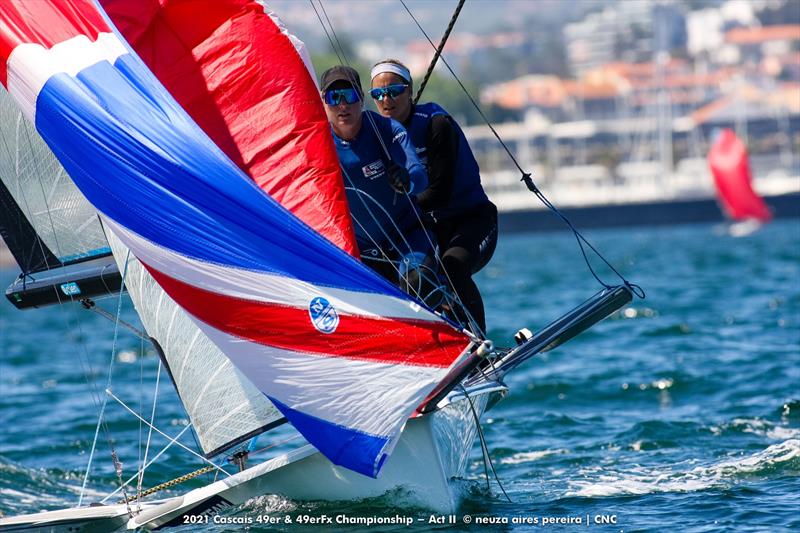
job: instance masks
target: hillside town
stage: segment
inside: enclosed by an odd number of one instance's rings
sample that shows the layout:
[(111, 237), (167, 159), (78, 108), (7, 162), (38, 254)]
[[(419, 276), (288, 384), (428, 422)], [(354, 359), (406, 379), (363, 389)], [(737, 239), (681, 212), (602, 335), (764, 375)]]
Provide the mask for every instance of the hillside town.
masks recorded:
[[(480, 102), (485, 109), (506, 111), (496, 128), (524, 168), (530, 168), (541, 186), (554, 187), (566, 203), (588, 203), (711, 194), (705, 155), (716, 130), (732, 127), (749, 147), (755, 174), (771, 194), (800, 188), (800, 133), (800, 4), (783, 0), (731, 0), (723, 2), (682, 2), (638, 1), (581, 3), (594, 8), (579, 19), (558, 28), (563, 65), (546, 64), (547, 69), (561, 74), (540, 72), (527, 60), (529, 72), (501, 81), (480, 80)], [(513, 31), (484, 34), (461, 32), (452, 36), (444, 53), (456, 70), (475, 76), (488, 71), (496, 79), (500, 63), (506, 72), (518, 72), (525, 58), (555, 52), (552, 36), (517, 28)], [(508, 198), (500, 201), (502, 208), (515, 209), (519, 176), (491, 131), (471, 114), (463, 114), (461, 120), (474, 125), (467, 132), (489, 187), (497, 197), (509, 192)], [(431, 45), (423, 39), (407, 43), (402, 54), (415, 75), (422, 76), (432, 55)], [(390, 51), (371, 42), (360, 47), (362, 61), (369, 62)], [(454, 102), (454, 116), (464, 107)], [(503, 58), (523, 58), (512, 63)]]

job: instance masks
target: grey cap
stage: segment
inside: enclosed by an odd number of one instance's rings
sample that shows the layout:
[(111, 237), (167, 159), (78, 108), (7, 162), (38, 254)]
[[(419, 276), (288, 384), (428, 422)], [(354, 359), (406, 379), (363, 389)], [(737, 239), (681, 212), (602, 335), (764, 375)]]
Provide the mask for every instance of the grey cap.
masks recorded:
[(341, 81), (347, 82), (359, 91), (359, 93), (363, 94), (359, 75), (357, 71), (351, 67), (342, 65), (337, 65), (326, 70), (322, 75), (320, 81), (321, 89), (323, 92), (336, 82)]

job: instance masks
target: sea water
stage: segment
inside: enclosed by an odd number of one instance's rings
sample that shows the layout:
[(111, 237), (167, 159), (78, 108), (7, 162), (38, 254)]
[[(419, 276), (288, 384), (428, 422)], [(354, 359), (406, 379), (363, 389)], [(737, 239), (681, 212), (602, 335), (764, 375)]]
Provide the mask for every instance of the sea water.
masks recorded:
[[(223, 514), (226, 524), (207, 524), (210, 531), (319, 531), (344, 530), (617, 531), (800, 531), (800, 220), (774, 222), (751, 235), (737, 239), (710, 225), (587, 231), (587, 237), (624, 276), (643, 287), (648, 295), (560, 348), (527, 362), (507, 379), (511, 394), (484, 417), (483, 428), (496, 476), (485, 468), (477, 441), (464, 479), (455, 484), (464, 501), (456, 516), (439, 516), (409, 504), (403, 491), (364, 501), (340, 503), (296, 502), (269, 495)], [(113, 393), (149, 418), (158, 360), (141, 341), (121, 328), (115, 339), (113, 323), (75, 306), (21, 312), (0, 301), (0, 511), (7, 516), (74, 505), (78, 503), (114, 348)], [(490, 338), (507, 345), (518, 327), (538, 329), (599, 289), (570, 233), (502, 235), (493, 261), (476, 276), (485, 298)], [(109, 453), (112, 445), (121, 459), (125, 479), (134, 473), (146, 446), (148, 429), (112, 401), (106, 408), (107, 427), (101, 427), (84, 502), (98, 501), (118, 485)], [(147, 488), (203, 466), (201, 460), (174, 446), (147, 472), (142, 487)], [(165, 373), (157, 397), (156, 425), (171, 436), (183, 429), (188, 421)], [(211, 473), (160, 494), (175, 495), (213, 480)], [(617, 282), (595, 257), (591, 262), (605, 283)], [(154, 433), (149, 458), (164, 446), (166, 439)], [(137, 321), (127, 301), (122, 301), (122, 318)], [(0, 272), (0, 285), (6, 287), (16, 272)], [(101, 305), (115, 314), (118, 300), (106, 298)], [(323, 516), (334, 518), (339, 524), (311, 524)], [(263, 435), (258, 446), (270, 446), (270, 438)], [(191, 436), (182, 442), (196, 449)], [(393, 517), (395, 524), (375, 524)]]

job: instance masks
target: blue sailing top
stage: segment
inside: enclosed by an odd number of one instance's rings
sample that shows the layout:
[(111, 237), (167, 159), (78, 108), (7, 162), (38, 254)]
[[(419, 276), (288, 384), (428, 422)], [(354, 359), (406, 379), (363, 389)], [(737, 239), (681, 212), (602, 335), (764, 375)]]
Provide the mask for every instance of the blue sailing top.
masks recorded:
[[(458, 147), (452, 195), (446, 207), (434, 211), (433, 215), (438, 219), (444, 219), (488, 202), (488, 198), (481, 185), (479, 167), (462, 130), (455, 122), (450, 121), (458, 136)], [(427, 141), (431, 120), (438, 115), (449, 116), (447, 112), (438, 104), (430, 102), (416, 105), (406, 125), (411, 141), (423, 163), (427, 164)]]
[(363, 111), (362, 126), (356, 137), (350, 141), (345, 141), (333, 133), (338, 157), (343, 170), (345, 187), (356, 236), (360, 249), (380, 247), (385, 249), (391, 242), (398, 243), (397, 228), (403, 234), (418, 226), (418, 215), (413, 198), (395, 192), (389, 185), (387, 171), (391, 163), (407, 168), (411, 182), (411, 195), (424, 190), (428, 184), (428, 178), (424, 167), (419, 160), (403, 126), (395, 120), (384, 117), (371, 111)]

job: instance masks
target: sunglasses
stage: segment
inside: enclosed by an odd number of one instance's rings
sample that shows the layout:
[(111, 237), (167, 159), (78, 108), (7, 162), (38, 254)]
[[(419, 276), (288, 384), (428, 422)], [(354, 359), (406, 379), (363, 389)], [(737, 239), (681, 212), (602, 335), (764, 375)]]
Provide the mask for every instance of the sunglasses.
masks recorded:
[(405, 92), (406, 88), (408, 88), (408, 84), (394, 84), (383, 87), (370, 89), (370, 94), (373, 99), (380, 101), (384, 100), (388, 96), (389, 98), (394, 99)]
[(361, 100), (361, 96), (357, 90), (353, 88), (343, 88), (341, 89), (330, 89), (324, 93), (324, 102), (329, 105), (338, 105), (343, 102), (347, 104), (353, 104)]

